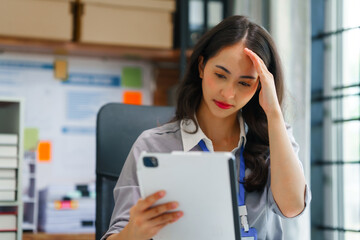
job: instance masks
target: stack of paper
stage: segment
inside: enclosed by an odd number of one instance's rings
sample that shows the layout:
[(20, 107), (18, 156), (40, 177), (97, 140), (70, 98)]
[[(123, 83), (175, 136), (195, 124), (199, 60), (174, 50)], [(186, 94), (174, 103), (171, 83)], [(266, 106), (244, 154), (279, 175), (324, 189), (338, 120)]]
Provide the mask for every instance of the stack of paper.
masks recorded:
[(0, 145), (17, 145), (18, 141), (18, 137), (17, 134), (0, 134)]
[(95, 185), (74, 185), (72, 186), (50, 186), (40, 192), (39, 217), (39, 230), (50, 233), (91, 233), (95, 232)]
[(0, 201), (16, 201), (16, 191), (17, 187), (16, 174), (16, 170), (18, 166), (18, 159), (17, 161), (18, 153), (18, 148), (17, 146), (18, 142), (18, 138), (17, 134), (7, 134), (1, 133), (0, 136)]

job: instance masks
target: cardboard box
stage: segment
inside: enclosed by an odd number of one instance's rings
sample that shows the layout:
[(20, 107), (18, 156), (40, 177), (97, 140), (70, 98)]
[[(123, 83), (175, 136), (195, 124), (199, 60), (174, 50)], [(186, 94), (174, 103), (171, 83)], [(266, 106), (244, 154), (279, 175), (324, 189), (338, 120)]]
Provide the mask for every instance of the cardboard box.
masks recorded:
[(139, 47), (162, 48), (168, 49), (173, 47), (173, 19), (172, 14), (175, 10), (175, 0), (85, 0), (81, 0), (82, 6), (82, 12), (80, 21), (80, 26), (79, 41), (86, 43), (94, 43), (129, 46)]
[(73, 16), (71, 12), (71, 2), (74, 0), (0, 0), (0, 35), (5, 36), (33, 38), (59, 40), (71, 40), (73, 35)]

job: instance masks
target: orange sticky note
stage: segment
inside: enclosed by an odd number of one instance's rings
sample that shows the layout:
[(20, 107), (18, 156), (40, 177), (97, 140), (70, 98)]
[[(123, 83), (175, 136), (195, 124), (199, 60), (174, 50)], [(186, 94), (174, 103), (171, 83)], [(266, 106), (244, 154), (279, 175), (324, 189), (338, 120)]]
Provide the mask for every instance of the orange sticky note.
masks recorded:
[(142, 101), (142, 94), (141, 92), (133, 91), (125, 91), (124, 94), (124, 103), (127, 104), (141, 105)]
[(40, 141), (40, 143), (38, 145), (38, 160), (41, 162), (50, 162), (51, 160), (51, 142), (49, 141)]

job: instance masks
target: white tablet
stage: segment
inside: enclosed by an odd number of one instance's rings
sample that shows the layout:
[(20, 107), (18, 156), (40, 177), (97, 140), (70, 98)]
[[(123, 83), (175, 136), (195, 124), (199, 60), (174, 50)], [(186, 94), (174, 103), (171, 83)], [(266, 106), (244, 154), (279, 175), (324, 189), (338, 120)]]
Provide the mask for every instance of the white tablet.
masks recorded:
[(231, 153), (219, 152), (213, 153), (203, 152), (149, 153), (143, 152), (137, 164), (137, 174), (142, 197), (144, 198), (160, 190), (165, 190), (167, 194), (163, 199), (159, 200), (158, 204), (174, 201), (180, 202), (177, 210), (184, 211), (184, 216), (174, 223), (167, 225), (152, 239), (157, 240), (217, 240), (221, 239), (232, 240), (241, 240), (240, 227), (237, 200), (237, 186), (234, 157)]

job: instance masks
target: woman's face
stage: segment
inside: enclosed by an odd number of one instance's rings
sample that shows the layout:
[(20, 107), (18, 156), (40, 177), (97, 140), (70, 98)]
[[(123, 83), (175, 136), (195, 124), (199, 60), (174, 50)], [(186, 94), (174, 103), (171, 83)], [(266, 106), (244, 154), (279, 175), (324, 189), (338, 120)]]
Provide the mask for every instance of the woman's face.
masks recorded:
[(226, 47), (221, 50), (213, 57), (208, 60), (204, 67), (202, 56), (199, 61), (199, 70), (202, 81), (203, 98), (200, 107), (206, 107), (214, 117), (225, 118), (237, 114), (238, 111), (248, 103), (255, 93), (258, 87), (258, 75), (251, 60), (244, 52), (245, 46), (240, 42), (230, 46)]

